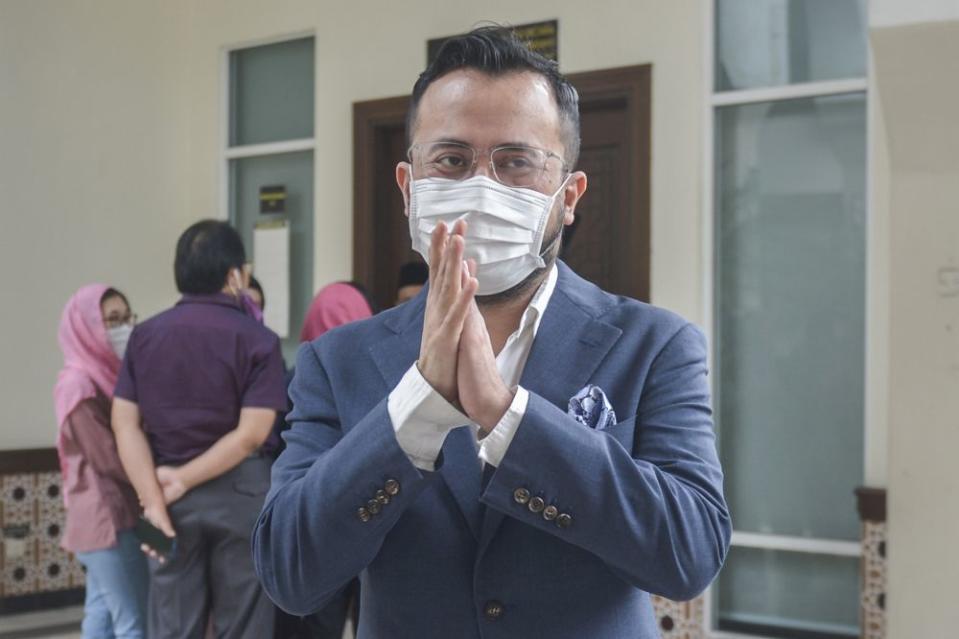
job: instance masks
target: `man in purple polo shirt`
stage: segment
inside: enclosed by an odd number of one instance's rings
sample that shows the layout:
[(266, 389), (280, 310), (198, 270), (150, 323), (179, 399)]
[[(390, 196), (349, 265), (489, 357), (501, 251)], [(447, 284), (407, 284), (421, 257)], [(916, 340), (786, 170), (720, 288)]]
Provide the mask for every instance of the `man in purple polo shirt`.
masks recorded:
[(269, 436), (277, 411), (286, 409), (287, 400), (283, 365), (278, 336), (244, 313), (239, 296), (247, 284), (244, 247), (238, 233), (225, 222), (206, 220), (193, 225), (178, 239), (174, 273), (182, 299), (172, 308), (139, 325), (132, 334), (115, 393), (112, 420), (122, 464), (137, 491), (146, 517), (169, 536), (176, 536), (176, 550), (165, 562), (152, 561), (149, 630), (150, 639), (202, 639), (211, 611), (217, 637), (260, 639), (271, 636), (275, 609), (258, 584), (251, 560), (250, 535), (270, 483)]

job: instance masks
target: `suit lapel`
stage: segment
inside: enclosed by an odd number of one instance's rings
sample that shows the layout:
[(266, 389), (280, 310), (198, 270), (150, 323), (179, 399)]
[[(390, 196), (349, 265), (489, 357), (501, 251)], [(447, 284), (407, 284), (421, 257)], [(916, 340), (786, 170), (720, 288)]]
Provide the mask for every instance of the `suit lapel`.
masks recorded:
[(482, 477), (475, 432), (470, 425), (454, 429), (447, 435), (442, 450), (443, 463), (439, 472), (457, 503), (474, 538), (479, 539), (482, 515), (482, 505), (479, 500)]
[[(540, 325), (520, 381), (521, 386), (539, 395), (565, 412), (570, 398), (587, 384), (598, 367), (622, 333), (622, 329), (597, 319), (613, 299), (593, 285), (578, 277), (565, 264), (559, 263), (560, 273), (558, 282)], [(480, 539), (480, 554), (484, 550), (502, 523), (504, 514), (494, 509), (486, 509)]]

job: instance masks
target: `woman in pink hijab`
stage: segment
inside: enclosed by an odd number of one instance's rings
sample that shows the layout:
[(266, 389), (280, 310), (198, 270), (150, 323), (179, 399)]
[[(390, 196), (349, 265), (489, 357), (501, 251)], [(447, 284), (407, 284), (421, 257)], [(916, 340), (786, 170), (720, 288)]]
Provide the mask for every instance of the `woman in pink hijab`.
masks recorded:
[(55, 409), (59, 427), (57, 445), (61, 467), (66, 516), (65, 530), (61, 545), (76, 555), (86, 568), (86, 596), (82, 634), (83, 639), (142, 639), (145, 635), (145, 615), (148, 578), (146, 560), (132, 531), (139, 511), (136, 495), (121, 465), (110, 424), (111, 402), (123, 354), (135, 320), (125, 295), (100, 283), (81, 287), (68, 301), (62, 315), (58, 338), (65, 359), (54, 390)]
[(345, 282), (341, 282), (327, 285), (317, 293), (307, 312), (301, 333), (301, 342), (307, 342), (315, 340), (329, 330), (354, 321), (371, 317), (373, 313), (372, 303), (368, 299), (364, 290), (357, 284)]

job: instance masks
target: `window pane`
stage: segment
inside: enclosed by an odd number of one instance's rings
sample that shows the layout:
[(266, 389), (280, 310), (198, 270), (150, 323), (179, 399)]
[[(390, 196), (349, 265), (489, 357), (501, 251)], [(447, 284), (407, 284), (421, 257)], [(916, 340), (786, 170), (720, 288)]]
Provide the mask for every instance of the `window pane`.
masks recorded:
[(716, 5), (716, 91), (775, 86), (825, 80), (866, 77), (866, 21), (865, 0), (719, 0)]
[(264, 143), (314, 137), (314, 38), (304, 38), (296, 40), (233, 51), (230, 56), (230, 146)]
[(721, 108), (716, 117), (717, 217), (716, 225), (717, 415), (727, 494), (737, 530), (821, 538), (857, 540), (860, 536), (853, 493), (863, 478), (865, 246), (865, 98), (863, 93)]
[[(283, 340), (283, 353), (288, 365), (292, 366), (304, 317), (313, 294), (313, 152), (307, 151), (233, 160), (230, 165), (232, 221), (240, 232), (249, 258), (253, 258), (253, 229), (258, 221), (277, 217), (259, 213), (259, 189), (264, 186), (284, 185), (287, 193), (286, 213), (290, 226), (290, 327), (289, 338)], [(271, 303), (271, 290), (264, 290), (266, 305)]]
[(733, 547), (720, 576), (718, 592), (719, 629), (754, 633), (769, 637), (784, 638), (817, 636), (828, 637), (858, 636), (859, 590), (859, 558), (828, 556), (749, 548)]

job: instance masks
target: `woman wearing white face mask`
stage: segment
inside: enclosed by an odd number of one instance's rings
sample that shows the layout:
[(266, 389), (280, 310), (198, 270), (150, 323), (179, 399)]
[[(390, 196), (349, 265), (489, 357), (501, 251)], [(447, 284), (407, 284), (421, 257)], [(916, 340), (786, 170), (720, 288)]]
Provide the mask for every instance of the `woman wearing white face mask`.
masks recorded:
[(84, 638), (141, 638), (145, 636), (145, 615), (148, 579), (146, 561), (132, 532), (138, 513), (137, 497), (121, 465), (110, 424), (111, 402), (123, 355), (135, 320), (125, 295), (100, 283), (81, 287), (68, 302), (63, 312), (58, 338), (65, 359), (54, 391), (55, 407), (59, 428), (57, 446), (61, 467), (66, 517), (62, 547), (75, 554), (87, 569), (85, 610), (82, 630)]

